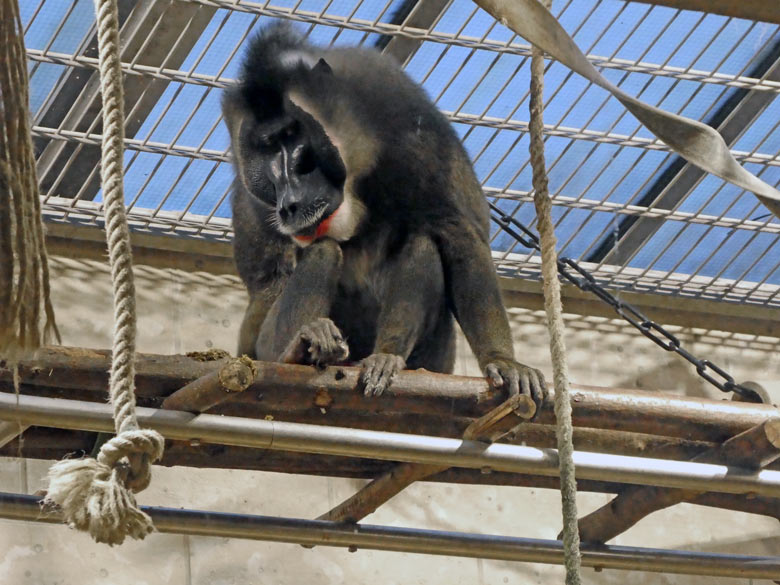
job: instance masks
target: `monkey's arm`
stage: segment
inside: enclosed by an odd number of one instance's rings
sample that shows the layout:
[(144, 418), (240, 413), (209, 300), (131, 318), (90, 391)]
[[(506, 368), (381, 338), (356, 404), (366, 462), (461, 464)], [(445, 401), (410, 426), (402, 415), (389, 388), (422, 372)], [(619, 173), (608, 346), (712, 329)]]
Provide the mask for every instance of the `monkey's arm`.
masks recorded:
[(439, 249), (442, 255), (446, 284), (455, 315), (483, 371), (495, 386), (503, 386), (511, 396), (520, 392), (533, 397), (538, 406), (543, 401), (546, 390), (543, 373), (515, 361), (510, 327), (501, 296), (489, 246), (474, 225), (465, 220), (454, 220), (446, 224), (439, 233)]
[(362, 361), (363, 368), (359, 385), (366, 395), (381, 395), (390, 384), (396, 373), (406, 367), (406, 361), (425, 332), (436, 323), (443, 309), (444, 283), (441, 260), (435, 244), (428, 236), (418, 235), (411, 238), (383, 270), (381, 292), (382, 305), (377, 323), (377, 330), (373, 353)]
[(328, 319), (341, 273), (343, 261), (341, 248), (334, 240), (322, 239), (308, 246), (302, 253), (292, 274), (284, 285), (284, 289), (270, 308), (262, 324), (256, 343), (256, 352), (259, 359), (292, 363), (328, 363), (345, 359), (347, 355), (347, 346), (334, 324)]

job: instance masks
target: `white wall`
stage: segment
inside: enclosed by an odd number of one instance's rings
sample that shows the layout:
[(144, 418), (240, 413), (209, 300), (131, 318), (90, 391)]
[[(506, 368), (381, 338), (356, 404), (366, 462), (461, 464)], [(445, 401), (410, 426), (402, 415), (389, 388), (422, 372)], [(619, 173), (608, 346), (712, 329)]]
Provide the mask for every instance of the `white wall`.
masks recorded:
[[(482, 585), (563, 583), (562, 569), (552, 566), (368, 551), (350, 552), (322, 547), (309, 550), (294, 545), (158, 534), (114, 548), (95, 544), (87, 537), (63, 527), (0, 521), (0, 583), (11, 585), (157, 585), (328, 584)], [(175, 353), (214, 347), (233, 350), (246, 296), (236, 279), (137, 266), (140, 352)], [(155, 467), (151, 486), (138, 497), (143, 504), (308, 518), (314, 518), (353, 493), (364, 482), (257, 472)], [(369, 523), (555, 539), (560, 527), (559, 494), (549, 490), (480, 486), (457, 486), (417, 483), (368, 518)], [(664, 352), (619, 321), (567, 315), (570, 376), (576, 383), (683, 392), (695, 396), (716, 396), (685, 362)], [(655, 514), (614, 541), (618, 544), (780, 556), (780, 527), (774, 519), (683, 505)], [(65, 345), (99, 348), (110, 346), (111, 320), (110, 282), (104, 263), (56, 258), (52, 263), (54, 298), (60, 328)], [(780, 340), (710, 331), (675, 331), (694, 352), (710, 358), (733, 373), (738, 380), (759, 380), (780, 398)], [(551, 376), (543, 315), (522, 309), (510, 309), (518, 353)], [(583, 569), (584, 583), (710, 585), (740, 582), (736, 580)], [(49, 462), (0, 459), (0, 491), (31, 492), (41, 487)], [(456, 374), (476, 374), (474, 361), (461, 341)], [(609, 498), (596, 494), (579, 494), (581, 515), (603, 504)]]

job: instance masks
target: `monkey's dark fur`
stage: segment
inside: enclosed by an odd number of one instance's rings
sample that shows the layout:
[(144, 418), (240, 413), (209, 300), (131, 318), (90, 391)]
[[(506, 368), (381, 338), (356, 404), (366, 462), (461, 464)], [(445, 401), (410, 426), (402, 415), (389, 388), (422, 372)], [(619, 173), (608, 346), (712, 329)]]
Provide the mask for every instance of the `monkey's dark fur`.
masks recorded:
[(241, 330), (238, 351), (263, 360), (326, 364), (347, 360), (362, 363), (361, 385), (366, 394), (382, 394), (398, 370), (406, 367), (451, 373), (454, 360), (455, 316), (488, 378), (511, 394), (524, 391), (540, 402), (545, 391), (542, 373), (514, 361), (510, 330), (492, 263), (488, 240), (488, 209), (471, 164), (453, 129), (422, 91), (391, 59), (364, 48), (324, 49), (311, 46), (286, 25), (274, 25), (261, 32), (250, 45), (237, 85), (226, 92), (222, 107), (231, 137), (237, 177), (232, 201), (235, 232), (235, 261), (251, 297)]

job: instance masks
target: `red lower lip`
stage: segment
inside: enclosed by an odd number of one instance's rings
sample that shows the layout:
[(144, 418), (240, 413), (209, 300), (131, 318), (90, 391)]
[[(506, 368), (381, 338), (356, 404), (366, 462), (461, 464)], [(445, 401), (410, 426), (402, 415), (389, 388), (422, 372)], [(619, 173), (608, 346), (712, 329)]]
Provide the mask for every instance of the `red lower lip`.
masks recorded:
[(293, 236), (297, 241), (304, 243), (309, 243), (326, 235), (331, 222), (340, 208), (337, 208), (334, 212), (320, 222), (317, 227), (314, 234), (310, 236)]

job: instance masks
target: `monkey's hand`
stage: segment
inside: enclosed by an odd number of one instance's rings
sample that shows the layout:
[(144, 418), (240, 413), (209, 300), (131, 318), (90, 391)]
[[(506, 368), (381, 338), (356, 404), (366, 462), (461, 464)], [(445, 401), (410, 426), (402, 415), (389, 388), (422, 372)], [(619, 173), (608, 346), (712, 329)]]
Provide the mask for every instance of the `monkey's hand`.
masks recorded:
[(320, 318), (302, 327), (289, 344), (279, 359), (282, 363), (301, 364), (313, 364), (319, 366), (334, 364), (344, 361), (348, 357), (349, 348), (340, 331), (329, 318)]
[(541, 371), (510, 359), (503, 359), (499, 358), (491, 361), (485, 368), (485, 376), (492, 385), (497, 388), (503, 388), (509, 397), (522, 393), (531, 397), (536, 405), (538, 413), (548, 394), (544, 376)]
[(358, 385), (363, 391), (365, 396), (379, 396), (389, 387), (396, 374), (407, 366), (405, 361), (400, 355), (381, 353), (375, 353), (362, 360), (361, 364), (362, 368)]

